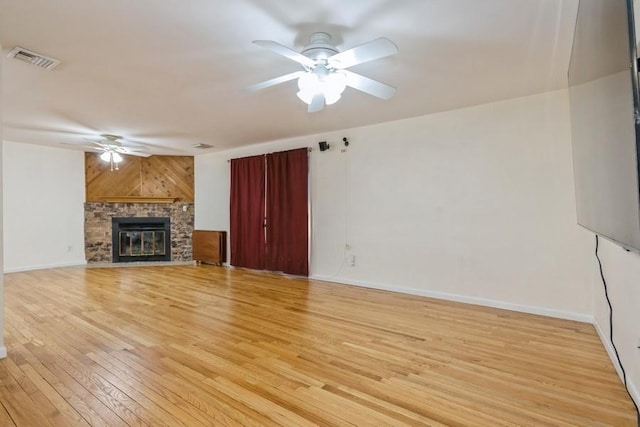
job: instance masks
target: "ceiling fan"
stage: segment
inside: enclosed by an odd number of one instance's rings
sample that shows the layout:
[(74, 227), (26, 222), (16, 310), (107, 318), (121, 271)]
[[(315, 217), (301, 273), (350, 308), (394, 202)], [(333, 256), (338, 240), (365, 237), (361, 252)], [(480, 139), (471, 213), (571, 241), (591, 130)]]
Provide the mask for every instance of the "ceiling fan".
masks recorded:
[(119, 169), (118, 165), (123, 159), (121, 155), (129, 155), (145, 157), (149, 157), (150, 155), (146, 150), (140, 147), (134, 148), (123, 145), (123, 141), (127, 144), (121, 136), (109, 134), (101, 134), (101, 140), (85, 139), (96, 147), (90, 147), (100, 152), (101, 152), (100, 157), (103, 161), (110, 163), (111, 171)]
[(252, 41), (256, 45), (270, 50), (302, 65), (302, 70), (261, 82), (248, 87), (248, 91), (255, 91), (267, 88), (278, 84), (297, 79), (299, 88), (298, 97), (308, 105), (308, 112), (317, 112), (339, 100), (344, 89), (348, 86), (365, 93), (385, 100), (391, 98), (395, 92), (395, 88), (386, 84), (347, 70), (349, 67), (396, 54), (398, 50), (395, 44), (386, 38), (380, 38), (341, 52), (333, 45), (331, 36), (324, 32), (318, 32), (311, 35), (309, 44), (300, 53), (274, 41), (264, 40)]

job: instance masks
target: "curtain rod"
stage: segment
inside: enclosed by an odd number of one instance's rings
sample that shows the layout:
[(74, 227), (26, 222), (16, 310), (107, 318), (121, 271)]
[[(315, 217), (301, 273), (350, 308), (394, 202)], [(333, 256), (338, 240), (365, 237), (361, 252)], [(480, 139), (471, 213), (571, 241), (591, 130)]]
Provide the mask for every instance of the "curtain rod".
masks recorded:
[[(309, 152), (313, 151), (313, 148), (311, 147), (307, 147), (307, 151)], [(228, 159), (227, 162), (228, 163), (230, 163), (232, 159)], [(284, 151), (288, 151), (290, 150), (286, 150)], [(267, 153), (265, 154), (269, 154), (271, 153)]]

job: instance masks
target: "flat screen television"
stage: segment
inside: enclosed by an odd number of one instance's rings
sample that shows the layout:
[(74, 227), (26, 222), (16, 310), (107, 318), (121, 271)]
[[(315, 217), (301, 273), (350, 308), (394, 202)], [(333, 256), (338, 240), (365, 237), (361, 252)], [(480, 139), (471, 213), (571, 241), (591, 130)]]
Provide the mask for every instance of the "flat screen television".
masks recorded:
[(578, 224), (628, 249), (640, 252), (640, 203), (639, 166), (640, 140), (638, 76), (638, 65), (632, 0), (580, 0), (568, 76), (574, 176)]

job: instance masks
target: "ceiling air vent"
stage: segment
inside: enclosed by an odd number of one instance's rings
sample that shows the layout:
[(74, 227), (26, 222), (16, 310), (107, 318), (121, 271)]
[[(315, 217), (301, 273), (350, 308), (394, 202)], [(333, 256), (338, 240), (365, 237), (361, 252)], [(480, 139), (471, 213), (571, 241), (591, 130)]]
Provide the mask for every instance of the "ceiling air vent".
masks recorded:
[(214, 148), (212, 147), (214, 146), (207, 144), (203, 143), (200, 143), (192, 145), (193, 148), (202, 149)]
[(19, 47), (14, 47), (7, 56), (10, 58), (12, 57), (19, 60), (32, 64), (45, 69), (50, 70), (54, 68), (61, 63), (60, 61), (52, 58), (47, 57), (32, 51)]

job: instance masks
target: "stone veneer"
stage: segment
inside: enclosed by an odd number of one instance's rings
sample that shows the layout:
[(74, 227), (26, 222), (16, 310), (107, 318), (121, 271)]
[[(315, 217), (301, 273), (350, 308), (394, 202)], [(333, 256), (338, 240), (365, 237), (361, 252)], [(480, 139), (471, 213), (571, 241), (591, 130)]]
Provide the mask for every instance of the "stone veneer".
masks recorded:
[(171, 261), (190, 261), (192, 257), (192, 246), (191, 239), (194, 221), (194, 204), (188, 203), (116, 203), (86, 202), (85, 207), (85, 255), (88, 263), (105, 262), (112, 262), (112, 217), (169, 217), (171, 221)]

